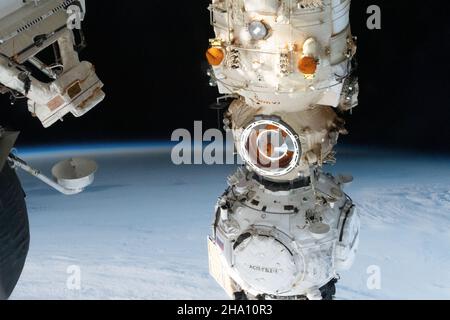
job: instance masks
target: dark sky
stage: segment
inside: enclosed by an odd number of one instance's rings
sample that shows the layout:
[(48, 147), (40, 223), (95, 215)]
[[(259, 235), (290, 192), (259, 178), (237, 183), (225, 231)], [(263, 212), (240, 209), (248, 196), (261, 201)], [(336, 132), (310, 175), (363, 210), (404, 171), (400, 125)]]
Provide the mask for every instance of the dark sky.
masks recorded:
[[(105, 85), (107, 99), (98, 107), (82, 118), (74, 119), (70, 116), (50, 129), (43, 129), (38, 120), (29, 117), (23, 102), (11, 108), (6, 97), (1, 98), (0, 118), (3, 124), (22, 131), (20, 144), (40, 144), (129, 140), (168, 139), (175, 128), (192, 128), (194, 120), (204, 120), (206, 127), (216, 126), (216, 114), (208, 108), (217, 95), (216, 89), (208, 87), (208, 80), (204, 73), (204, 53), (212, 36), (206, 0), (179, 1), (177, 5), (166, 0), (138, 1), (104, 0), (89, 0), (88, 13), (84, 28), (89, 44), (81, 56), (93, 62)], [(423, 1), (413, 0), (379, 1), (353, 0), (352, 21), (353, 32), (358, 38), (359, 47), (360, 105), (353, 115), (347, 117), (350, 135), (341, 139), (343, 143), (365, 145), (450, 151), (450, 53), (450, 23), (448, 17), (450, 1)], [(378, 4), (382, 9), (382, 30), (372, 31), (366, 28), (366, 9), (371, 4)]]

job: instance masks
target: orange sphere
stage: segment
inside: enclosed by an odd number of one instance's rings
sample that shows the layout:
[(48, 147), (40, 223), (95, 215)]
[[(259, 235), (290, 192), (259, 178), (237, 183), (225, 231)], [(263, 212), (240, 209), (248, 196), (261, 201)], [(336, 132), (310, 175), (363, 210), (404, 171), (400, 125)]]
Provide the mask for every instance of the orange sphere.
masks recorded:
[(214, 47), (212, 47), (208, 49), (206, 53), (206, 57), (209, 64), (213, 66), (217, 66), (221, 64), (224, 59), (224, 51), (220, 48)]
[(310, 75), (315, 74), (315, 73), (317, 69), (317, 64), (318, 66), (317, 60), (313, 57), (305, 56), (300, 59), (298, 65), (299, 71), (303, 73), (303, 74)]

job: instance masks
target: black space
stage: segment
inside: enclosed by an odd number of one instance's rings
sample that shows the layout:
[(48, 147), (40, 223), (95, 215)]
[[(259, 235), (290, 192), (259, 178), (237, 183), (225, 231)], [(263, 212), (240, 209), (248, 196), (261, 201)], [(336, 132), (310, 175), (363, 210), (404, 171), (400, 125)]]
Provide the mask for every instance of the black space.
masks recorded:
[[(205, 73), (204, 53), (212, 36), (206, 0), (170, 2), (166, 0), (138, 1), (90, 0), (84, 28), (89, 44), (81, 56), (93, 62), (105, 85), (107, 100), (81, 119), (75, 119), (71, 116), (49, 129), (43, 129), (37, 119), (31, 118), (23, 102), (10, 107), (8, 97), (0, 97), (0, 118), (3, 123), (22, 132), (19, 144), (26, 145), (76, 142), (81, 143), (102, 141), (168, 139), (175, 128), (192, 128), (194, 120), (204, 120), (206, 127), (217, 127), (216, 114), (207, 108), (217, 97), (216, 88), (210, 88)], [(352, 6), (352, 31), (358, 38), (359, 49), (360, 105), (351, 116), (346, 116), (350, 135), (341, 139), (343, 143), (370, 146), (379, 146), (450, 152), (450, 66), (449, 59), (450, 23), (448, 17), (450, 2), (409, 0), (385, 1), (354, 0)], [(372, 31), (366, 28), (366, 8), (373, 3), (382, 7), (382, 30)]]

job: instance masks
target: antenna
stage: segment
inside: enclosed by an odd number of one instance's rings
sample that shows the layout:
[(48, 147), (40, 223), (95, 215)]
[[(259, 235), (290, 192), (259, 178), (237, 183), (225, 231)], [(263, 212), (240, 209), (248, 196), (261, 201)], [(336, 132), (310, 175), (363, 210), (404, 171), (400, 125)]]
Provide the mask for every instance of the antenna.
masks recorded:
[(91, 160), (79, 158), (75, 158), (59, 162), (53, 167), (52, 172), (54, 180), (49, 178), (38, 170), (31, 167), (23, 160), (12, 154), (10, 154), (8, 160), (14, 167), (19, 168), (30, 174), (43, 182), (59, 192), (66, 195), (75, 195), (81, 193), (86, 188), (92, 184), (94, 180), (94, 175), (98, 168), (96, 162)]
[(68, 160), (62, 161), (56, 164), (52, 169), (52, 173), (58, 184), (63, 187), (67, 189), (74, 190), (83, 190), (94, 182), (94, 175), (98, 168), (96, 162), (91, 160), (80, 158), (74, 158)]

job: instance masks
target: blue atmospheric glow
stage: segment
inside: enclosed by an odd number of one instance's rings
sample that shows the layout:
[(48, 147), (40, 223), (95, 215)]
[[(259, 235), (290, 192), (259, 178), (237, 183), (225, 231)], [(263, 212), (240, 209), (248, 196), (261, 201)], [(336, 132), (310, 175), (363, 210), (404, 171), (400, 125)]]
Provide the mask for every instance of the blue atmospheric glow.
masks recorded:
[(127, 150), (143, 150), (147, 149), (151, 150), (162, 149), (168, 149), (174, 146), (176, 144), (169, 141), (133, 141), (129, 142), (120, 142), (98, 143), (77, 144), (59, 145), (24, 146), (16, 146), (15, 151), (18, 154), (22, 156), (43, 156), (58, 153), (67, 153), (71, 152), (82, 153), (92, 153), (115, 152)]

